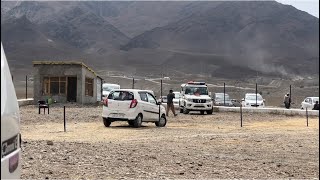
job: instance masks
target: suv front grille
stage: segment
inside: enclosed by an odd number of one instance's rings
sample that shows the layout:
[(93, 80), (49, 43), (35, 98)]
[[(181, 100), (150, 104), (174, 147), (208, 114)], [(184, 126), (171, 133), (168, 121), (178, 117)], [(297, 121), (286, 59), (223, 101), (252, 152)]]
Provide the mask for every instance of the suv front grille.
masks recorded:
[(193, 102), (196, 103), (206, 103), (206, 100), (204, 99), (193, 99)]

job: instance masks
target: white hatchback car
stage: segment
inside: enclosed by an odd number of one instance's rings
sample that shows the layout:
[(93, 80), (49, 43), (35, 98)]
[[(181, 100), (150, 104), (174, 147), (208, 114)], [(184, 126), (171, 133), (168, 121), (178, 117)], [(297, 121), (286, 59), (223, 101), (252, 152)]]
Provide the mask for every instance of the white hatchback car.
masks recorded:
[(127, 121), (129, 125), (136, 127), (140, 127), (143, 122), (154, 122), (156, 126), (160, 127), (164, 127), (166, 125), (167, 121), (165, 114), (165, 109), (160, 102), (157, 102), (154, 96), (151, 91), (147, 90), (127, 89), (117, 89), (119, 90), (114, 90), (110, 92), (109, 96), (103, 102), (103, 113), (102, 111), (103, 122), (106, 127), (110, 126), (112, 122), (117, 121)]
[(314, 106), (314, 105), (316, 102), (317, 100), (319, 103), (319, 97), (307, 97), (302, 101), (301, 105), (301, 109), (304, 109), (309, 108), (307, 109), (312, 110)]

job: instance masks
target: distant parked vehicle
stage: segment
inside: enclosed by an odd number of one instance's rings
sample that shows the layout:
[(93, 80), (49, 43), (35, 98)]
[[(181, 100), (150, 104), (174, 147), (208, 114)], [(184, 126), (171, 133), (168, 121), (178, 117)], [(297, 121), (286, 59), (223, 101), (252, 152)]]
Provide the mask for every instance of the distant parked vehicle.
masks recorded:
[(167, 103), (167, 96), (163, 96), (159, 98), (161, 99), (157, 100), (163, 103)]
[(242, 106), (241, 105), (241, 101), (237, 99), (231, 99), (231, 101), (233, 104), (233, 106), (238, 107)]
[(174, 107), (178, 109), (179, 109), (179, 100), (181, 96), (181, 93), (179, 92), (172, 92), (175, 94), (175, 98), (173, 99)]
[(112, 90), (108, 96), (103, 102), (103, 113), (102, 111), (103, 122), (106, 127), (110, 126), (112, 122), (117, 121), (127, 121), (129, 125), (136, 127), (140, 127), (143, 122), (154, 122), (156, 126), (163, 127), (166, 125), (167, 121), (165, 114), (165, 108), (161, 104), (161, 103), (156, 101), (156, 99), (152, 93), (148, 90), (126, 89), (120, 89), (116, 90)]
[(309, 108), (307, 109), (312, 110), (316, 101), (320, 102), (319, 101), (319, 97), (307, 97), (302, 101), (301, 105), (301, 109), (304, 109)]
[(117, 84), (103, 83), (102, 87), (103, 91), (102, 93), (103, 97), (104, 98), (108, 97), (109, 93), (114, 89), (120, 89), (120, 85)]
[(225, 93), (226, 94), (222, 93), (214, 93), (212, 99), (213, 97), (213, 104), (216, 106), (234, 106), (234, 105), (230, 99), (230, 96), (229, 95)]
[(257, 93), (247, 93), (246, 95), (245, 93), (245, 98), (242, 99), (242, 106), (245, 107), (265, 107), (265, 101), (259, 93), (255, 94)]

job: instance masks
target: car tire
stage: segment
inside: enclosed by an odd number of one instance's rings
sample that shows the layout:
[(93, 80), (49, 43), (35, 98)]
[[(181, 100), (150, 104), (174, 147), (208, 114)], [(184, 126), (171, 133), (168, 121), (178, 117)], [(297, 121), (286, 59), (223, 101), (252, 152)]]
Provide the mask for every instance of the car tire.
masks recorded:
[(199, 114), (204, 115), (205, 110), (204, 112), (203, 110), (199, 112), (201, 113)]
[(188, 114), (189, 112), (188, 108), (187, 110), (186, 107), (183, 107), (183, 114)]
[(141, 127), (142, 121), (142, 116), (140, 113), (133, 122), (133, 127), (137, 128), (140, 127)]
[(180, 113), (183, 113), (183, 108), (180, 107)]
[(213, 114), (213, 109), (206, 111), (208, 115), (209, 114)]
[(103, 118), (103, 122), (105, 127), (110, 127), (111, 123), (111, 121), (106, 118)]
[(134, 121), (130, 120), (132, 121), (128, 121), (128, 123), (131, 127), (132, 126), (134, 125)]
[(157, 122), (155, 122), (155, 125), (158, 127), (162, 127), (166, 126), (167, 120), (165, 116), (166, 115), (163, 115), (159, 118), (161, 119)]

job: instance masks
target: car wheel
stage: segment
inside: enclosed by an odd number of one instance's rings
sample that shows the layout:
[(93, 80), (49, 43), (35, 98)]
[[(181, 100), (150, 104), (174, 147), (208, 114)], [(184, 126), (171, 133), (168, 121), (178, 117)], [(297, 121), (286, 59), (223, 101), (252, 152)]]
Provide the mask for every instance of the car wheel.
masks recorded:
[(188, 114), (189, 112), (188, 108), (187, 110), (186, 107), (183, 107), (183, 114)]
[(209, 110), (208, 109), (207, 114), (212, 114), (213, 113), (213, 109)]
[(132, 126), (134, 125), (134, 121), (130, 120), (132, 121), (128, 121), (128, 123), (131, 127)]
[(111, 125), (111, 121), (106, 118), (103, 118), (103, 122), (105, 126), (105, 127), (109, 127)]
[(204, 115), (205, 110), (204, 112), (203, 110), (199, 112), (201, 113), (199, 114)]
[(141, 127), (142, 121), (142, 116), (140, 113), (133, 122), (133, 126), (136, 128)]
[(180, 113), (183, 113), (183, 108), (180, 107)]
[(164, 127), (166, 125), (167, 121), (166, 117), (164, 116), (166, 115), (163, 115), (159, 118), (161, 119), (157, 122), (155, 122), (155, 125), (158, 127)]

